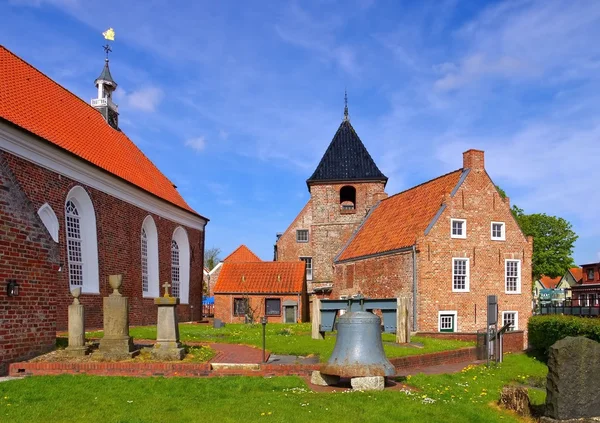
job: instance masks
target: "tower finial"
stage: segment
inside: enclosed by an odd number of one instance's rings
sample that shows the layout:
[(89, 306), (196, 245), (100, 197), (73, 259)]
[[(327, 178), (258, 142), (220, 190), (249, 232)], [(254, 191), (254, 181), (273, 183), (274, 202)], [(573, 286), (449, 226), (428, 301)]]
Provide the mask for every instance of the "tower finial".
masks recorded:
[(345, 100), (344, 115), (344, 121), (349, 121), (348, 108), (348, 104), (347, 91), (345, 88), (345, 97), (344, 102)]

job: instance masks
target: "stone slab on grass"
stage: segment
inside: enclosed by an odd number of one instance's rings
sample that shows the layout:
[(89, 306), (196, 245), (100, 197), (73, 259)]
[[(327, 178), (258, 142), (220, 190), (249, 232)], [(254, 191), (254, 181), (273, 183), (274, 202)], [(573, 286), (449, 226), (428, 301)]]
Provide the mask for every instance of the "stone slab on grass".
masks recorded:
[(351, 385), (354, 390), (369, 391), (373, 390), (378, 391), (384, 390), (385, 386), (385, 377), (381, 376), (375, 376), (371, 377), (355, 377), (351, 379)]

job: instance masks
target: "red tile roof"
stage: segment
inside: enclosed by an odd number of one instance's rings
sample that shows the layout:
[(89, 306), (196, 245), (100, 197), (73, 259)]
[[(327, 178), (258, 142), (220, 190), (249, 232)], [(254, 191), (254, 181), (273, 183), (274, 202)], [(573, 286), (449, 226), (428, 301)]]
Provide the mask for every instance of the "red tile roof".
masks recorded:
[(234, 293), (243, 294), (266, 293), (264, 294), (302, 293), (305, 281), (305, 263), (301, 261), (296, 262), (265, 262), (239, 263), (225, 262), (220, 272), (219, 277), (214, 289), (215, 294)]
[(445, 195), (450, 193), (457, 184), (462, 173), (462, 168), (390, 197), (380, 202), (370, 213), (337, 259), (339, 261), (395, 250), (414, 245), (418, 236), (423, 235), (425, 230), (440, 208)]
[(246, 246), (242, 244), (222, 261), (225, 263), (232, 262), (262, 262), (262, 260)]
[(2, 85), (0, 92), (0, 118), (32, 133), (98, 167), (152, 194), (185, 210), (197, 214), (184, 200), (173, 185), (123, 132), (114, 129), (108, 125), (100, 113), (81, 99), (0, 45), (0, 74)]
[(544, 287), (548, 289), (552, 289), (556, 288), (556, 287), (562, 278), (563, 277), (556, 277), (552, 278), (548, 276), (541, 276), (540, 281)]
[(576, 282), (578, 282), (582, 280), (583, 276), (582, 268), (578, 267), (576, 267), (569, 269), (569, 270), (571, 274), (574, 278)]

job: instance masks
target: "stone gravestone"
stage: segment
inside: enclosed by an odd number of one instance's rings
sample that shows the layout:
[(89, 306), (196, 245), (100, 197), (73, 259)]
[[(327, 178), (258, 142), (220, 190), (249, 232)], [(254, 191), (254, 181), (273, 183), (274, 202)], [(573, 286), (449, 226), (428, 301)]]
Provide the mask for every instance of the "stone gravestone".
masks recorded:
[(129, 335), (128, 304), (128, 298), (121, 295), (119, 289), (122, 283), (122, 275), (109, 275), (109, 281), (110, 285), (113, 289), (113, 293), (103, 299), (103, 309), (104, 335), (100, 342), (98, 353), (100, 357), (108, 359), (121, 359), (130, 358), (135, 354), (133, 340)]
[(87, 353), (87, 349), (85, 345), (85, 325), (84, 306), (78, 301), (81, 294), (81, 286), (71, 291), (72, 296), (74, 297), (73, 302), (68, 308), (68, 346), (66, 349), (67, 353), (72, 356), (82, 356)]
[(158, 307), (157, 332), (157, 340), (151, 352), (152, 358), (160, 360), (181, 360), (184, 356), (184, 350), (181, 346), (179, 339), (178, 321), (176, 311), (176, 306), (179, 302), (179, 298), (170, 296), (168, 290), (171, 285), (167, 281), (163, 286), (165, 291), (163, 297), (155, 298), (154, 302)]
[(546, 416), (552, 419), (561, 420), (600, 417), (600, 359), (600, 343), (594, 341), (584, 337), (566, 337), (553, 345), (550, 349), (548, 365), (546, 409)]

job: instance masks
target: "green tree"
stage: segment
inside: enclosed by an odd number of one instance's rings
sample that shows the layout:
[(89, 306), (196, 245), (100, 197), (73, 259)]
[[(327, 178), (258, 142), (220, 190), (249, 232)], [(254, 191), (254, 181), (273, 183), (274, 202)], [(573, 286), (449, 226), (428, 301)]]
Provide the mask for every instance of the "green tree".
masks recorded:
[(204, 256), (204, 266), (210, 270), (212, 270), (220, 261), (220, 257), (221, 252), (220, 248), (216, 247), (213, 247), (206, 250), (205, 249)]
[(574, 262), (572, 256), (574, 244), (578, 237), (572, 229), (571, 224), (566, 220), (562, 218), (554, 216), (549, 216), (543, 213), (529, 214), (525, 214), (524, 211), (515, 205), (512, 206), (511, 211), (525, 235), (534, 237), (532, 271), (533, 281), (539, 279), (541, 275), (555, 277), (564, 275), (568, 269), (574, 266)]

